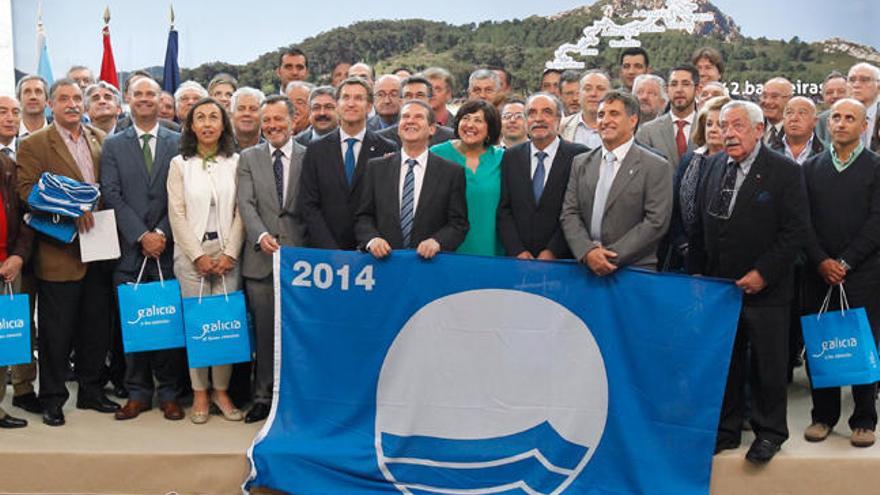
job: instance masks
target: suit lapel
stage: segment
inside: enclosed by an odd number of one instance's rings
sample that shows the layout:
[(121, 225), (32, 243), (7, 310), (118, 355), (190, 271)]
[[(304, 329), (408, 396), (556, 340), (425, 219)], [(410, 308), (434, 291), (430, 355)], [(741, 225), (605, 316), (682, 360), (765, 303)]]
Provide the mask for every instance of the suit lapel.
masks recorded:
[(330, 156), (334, 158), (332, 162), (335, 166), (336, 171), (335, 172), (336, 178), (343, 190), (349, 191), (353, 188), (348, 183), (346, 176), (344, 162), (344, 156), (341, 147), (342, 144), (340, 131), (338, 128), (332, 132), (334, 133), (321, 142), (325, 141), (330, 148), (329, 152)]
[(620, 194), (625, 190), (626, 186), (638, 173), (640, 169), (640, 162), (637, 155), (639, 151), (636, 144), (633, 144), (622, 162), (620, 167), (612, 183), (605, 206), (605, 213)]
[(302, 157), (304, 153), (304, 147), (303, 147), (294, 141), (291, 153), (287, 189), (287, 195), (283, 209), (292, 209), (296, 193), (296, 186), (297, 186), (301, 170)]
[[(760, 184), (764, 179), (765, 171), (765, 159), (766, 149), (761, 149), (753, 162), (748, 174), (742, 184), (736, 196), (733, 210), (731, 213), (731, 220), (739, 215), (743, 210), (748, 208), (751, 203), (754, 196), (757, 192)], [(760, 142), (758, 145), (764, 147)]]
[(84, 179), (80, 170), (60, 134), (60, 131), (53, 124), (53, 128), (48, 134), (48, 138), (51, 146), (55, 153), (61, 160), (67, 170), (65, 175), (83, 183)]
[(367, 163), (372, 156), (376, 146), (372, 132), (366, 131), (362, 144), (356, 160), (356, 164), (353, 178), (351, 188), (353, 190), (364, 175)]
[(157, 164), (165, 163), (169, 163), (174, 154), (176, 154), (177, 149), (172, 149), (169, 142), (171, 138), (171, 132), (165, 128), (161, 124), (157, 127), (156, 146), (156, 150), (153, 162), (152, 173), (150, 179), (150, 185), (158, 178), (161, 173), (161, 167)]
[[(148, 176), (143, 158), (143, 150), (133, 125), (123, 131), (126, 142), (129, 149), (129, 152), (133, 158), (131, 164), (136, 171), (148, 184), (152, 184), (152, 178)], [(156, 152), (157, 157), (159, 156), (160, 146), (160, 140), (157, 139)], [(154, 157), (154, 163), (158, 162)]]
[[(398, 152), (391, 156), (384, 163), (387, 168), (387, 174), (378, 174), (376, 177), (385, 183), (380, 184), (381, 188), (380, 190), (383, 195), (387, 195), (391, 200), (394, 224), (401, 233), (402, 240), (402, 231), (400, 231), (400, 211), (401, 209), (399, 184), (400, 186), (400, 168), (401, 154)], [(419, 205), (424, 204), (421, 197), (416, 207), (417, 214), (413, 219), (413, 227), (418, 218)]]
[(564, 143), (560, 142), (555, 155), (539, 202), (537, 206), (540, 208), (545, 201), (545, 198), (549, 196), (548, 191), (554, 190), (558, 185), (563, 183), (568, 177), (563, 164), (567, 160), (571, 161), (571, 158), (563, 147)]
[(93, 129), (87, 126), (83, 125), (83, 132), (87, 143), (90, 149), (93, 167), (92, 165), (93, 172), (96, 182), (99, 182), (100, 172), (100, 159), (102, 147), (102, 142), (99, 141), (97, 136)]

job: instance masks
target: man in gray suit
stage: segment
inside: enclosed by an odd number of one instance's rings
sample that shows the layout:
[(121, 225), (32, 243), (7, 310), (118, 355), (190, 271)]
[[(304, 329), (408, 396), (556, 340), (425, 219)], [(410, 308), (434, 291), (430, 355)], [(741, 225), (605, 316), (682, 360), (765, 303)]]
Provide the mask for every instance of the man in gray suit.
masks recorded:
[[(103, 197), (107, 207), (115, 210), (120, 241), (121, 257), (114, 273), (114, 285), (136, 281), (143, 262), (148, 257), (141, 282), (159, 280), (159, 265), (165, 278), (173, 278), (171, 230), (167, 212), (167, 193), (166, 184), (170, 161), (178, 152), (180, 135), (160, 125), (158, 119), (161, 89), (156, 81), (150, 78), (139, 78), (132, 86), (130, 104), (133, 125), (121, 132), (106, 139), (101, 159), (100, 176)], [(170, 349), (126, 354), (125, 382), (129, 392), (129, 400), (116, 414), (116, 419), (123, 420), (132, 419), (152, 407), (153, 391), (157, 389), (160, 406), (166, 419), (179, 420), (185, 416), (176, 399), (181, 386), (179, 381), (184, 369), (184, 349)]]
[(254, 404), (246, 416), (245, 421), (251, 423), (267, 418), (272, 398), (274, 361), (274, 306), (272, 256), (282, 245), (297, 246), (304, 244), (304, 231), (302, 223), (294, 213), (301, 169), (305, 148), (292, 139), (295, 110), (291, 102), (283, 95), (269, 96), (262, 104), (260, 114), (262, 132), (266, 142), (243, 151), (239, 160), (238, 175), (238, 194), (239, 208), (246, 231), (247, 240), (243, 252), (242, 272), (248, 304), (254, 319), (256, 350), (256, 378)]
[(620, 267), (630, 265), (654, 270), (657, 260), (656, 254), (658, 244), (668, 228), (672, 209), (672, 173), (666, 161), (635, 143), (633, 135), (638, 121), (639, 103), (632, 95), (620, 91), (610, 91), (602, 98), (597, 115), (602, 147), (576, 156), (573, 163), (560, 218), (562, 228), (572, 253), (598, 276), (611, 274)]
[(681, 158), (690, 148), (690, 135), (696, 112), (695, 100), (696, 90), (700, 82), (699, 73), (696, 68), (688, 64), (684, 64), (671, 69), (667, 89), (670, 106), (670, 111), (663, 115), (641, 126), (636, 134), (636, 140), (641, 144), (658, 151), (666, 158), (671, 167), (669, 171), (675, 171)]

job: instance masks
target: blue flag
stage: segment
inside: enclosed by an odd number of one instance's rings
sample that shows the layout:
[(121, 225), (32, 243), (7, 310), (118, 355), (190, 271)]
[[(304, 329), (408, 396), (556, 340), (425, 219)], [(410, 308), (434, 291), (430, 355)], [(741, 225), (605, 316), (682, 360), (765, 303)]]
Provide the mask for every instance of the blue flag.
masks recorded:
[(251, 448), (252, 472), (245, 488), (269, 488), (298, 494), (577, 493), (707, 494), (718, 419), (741, 302), (740, 291), (730, 282), (625, 269), (604, 279), (593, 276), (584, 266), (571, 262), (543, 262), (444, 254), (426, 262), (411, 251), (396, 251), (384, 262), (360, 253), (284, 248), (276, 258), (276, 316), (277, 392), (270, 417)]
[(173, 95), (180, 83), (180, 72), (178, 62), (178, 32), (172, 28), (169, 32), (163, 72), (162, 90), (172, 93)]

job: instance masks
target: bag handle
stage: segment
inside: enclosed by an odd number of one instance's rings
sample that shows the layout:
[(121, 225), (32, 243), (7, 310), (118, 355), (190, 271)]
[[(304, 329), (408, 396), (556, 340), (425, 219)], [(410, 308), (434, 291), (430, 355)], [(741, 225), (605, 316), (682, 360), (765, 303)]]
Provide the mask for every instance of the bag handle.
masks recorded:
[(846, 310), (850, 309), (847, 297), (845, 293), (844, 284), (842, 281), (839, 285), (831, 285), (828, 289), (819, 310), (817, 314), (817, 320), (821, 319), (821, 316), (829, 310), (831, 296), (835, 286), (839, 288), (839, 298), (841, 315), (843, 316)]
[(14, 300), (14, 293), (11, 282), (7, 281), (5, 283), (5, 295), (9, 296), (10, 300)]
[[(200, 276), (199, 296), (198, 303), (201, 304), (205, 279), (205, 276)], [(225, 280), (225, 276), (220, 276), (222, 282), (225, 299), (228, 303), (229, 297), (226, 281)]]
[[(134, 290), (136, 290), (140, 284), (144, 273), (146, 264), (151, 257), (145, 256), (143, 261), (136, 281), (134, 285)], [(157, 267), (160, 281), (160, 285), (164, 288), (164, 276), (161, 267), (161, 265), (158, 258), (151, 258), (156, 260)]]

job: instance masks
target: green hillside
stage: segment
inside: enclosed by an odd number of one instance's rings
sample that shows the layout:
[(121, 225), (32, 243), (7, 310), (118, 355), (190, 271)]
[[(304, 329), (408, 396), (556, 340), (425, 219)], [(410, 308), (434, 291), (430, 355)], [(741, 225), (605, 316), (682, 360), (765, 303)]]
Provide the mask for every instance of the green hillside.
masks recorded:
[[(402, 66), (417, 70), (436, 65), (450, 69), (457, 81), (456, 92), (460, 94), (470, 72), (476, 66), (497, 65), (506, 67), (514, 75), (514, 88), (519, 92), (531, 91), (537, 86), (543, 66), (560, 44), (577, 40), (583, 28), (600, 16), (595, 8), (551, 19), (535, 16), (520, 20), (454, 26), (446, 23), (414, 19), (397, 21), (383, 20), (361, 22), (325, 32), (296, 44), (309, 54), (313, 82), (327, 83), (332, 67), (339, 61), (365, 61), (375, 66), (378, 74)], [(643, 34), (638, 38), (649, 53), (655, 72), (663, 73), (671, 67), (688, 59), (693, 50), (701, 46), (713, 46), (721, 50), (727, 62), (726, 81), (760, 83), (774, 75), (785, 75), (793, 81), (818, 82), (832, 69), (845, 70), (856, 61), (853, 57), (838, 53), (823, 53), (819, 44), (807, 44), (794, 37), (789, 41), (745, 38), (727, 43), (719, 35), (697, 36), (672, 31), (664, 33)], [(217, 72), (229, 72), (238, 78), (241, 84), (272, 90), (278, 85), (274, 70), (281, 49), (264, 54), (246, 65), (210, 63), (183, 72), (184, 79), (191, 78), (205, 83)], [(607, 48), (607, 39), (603, 39), (599, 56), (586, 59), (587, 66), (614, 69), (620, 49)]]

